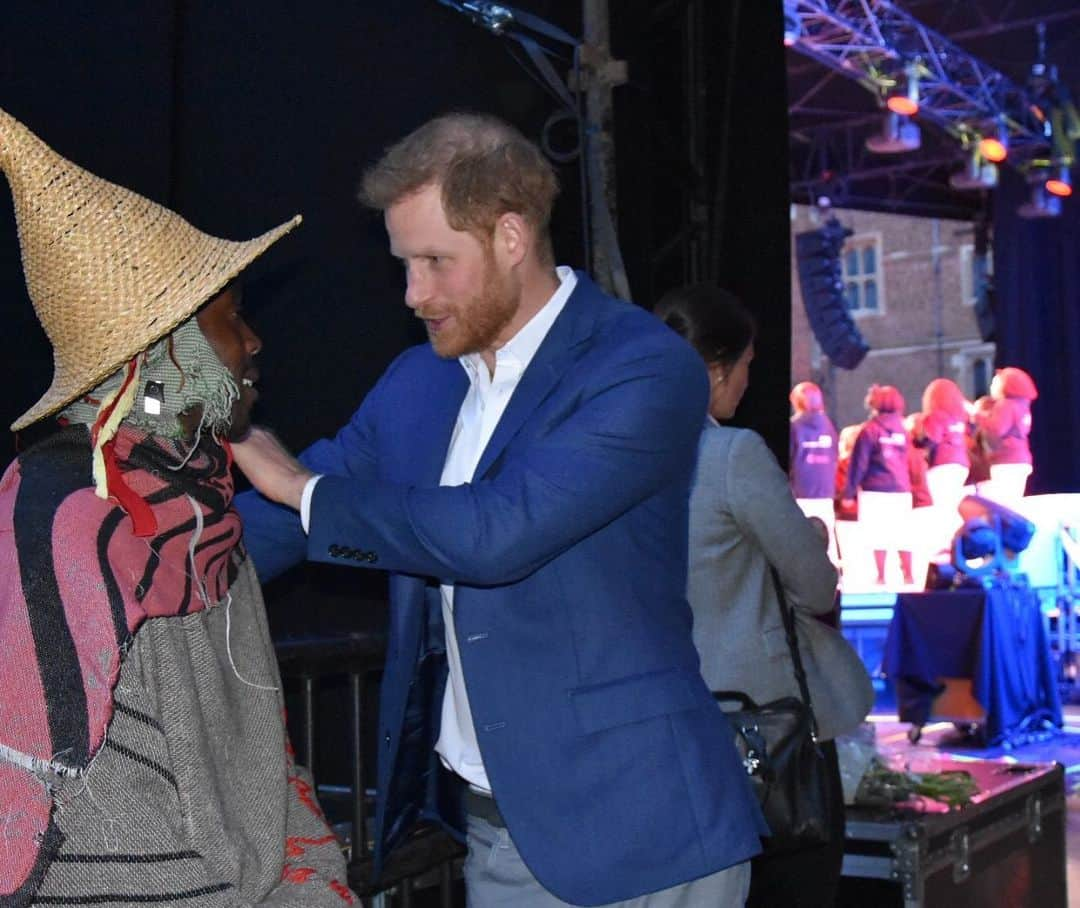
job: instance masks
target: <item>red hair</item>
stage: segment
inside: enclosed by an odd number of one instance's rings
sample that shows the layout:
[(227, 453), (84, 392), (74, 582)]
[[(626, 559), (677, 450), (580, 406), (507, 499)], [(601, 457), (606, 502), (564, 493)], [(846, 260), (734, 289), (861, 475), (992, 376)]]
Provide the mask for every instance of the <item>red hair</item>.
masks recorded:
[(796, 413), (811, 412), (823, 412), (824, 408), (822, 392), (819, 386), (809, 381), (803, 381), (794, 386), (789, 396), (789, 400)]
[(927, 385), (922, 396), (922, 410), (925, 415), (937, 411), (943, 412), (952, 418), (967, 419), (967, 402), (963, 393), (956, 383), (946, 378), (936, 378)]
[(1000, 379), (1001, 389), (1004, 396), (1008, 398), (1019, 398), (1031, 401), (1037, 399), (1038, 393), (1035, 383), (1027, 372), (1017, 367), (1005, 367), (996, 371), (995, 378)]
[(889, 385), (880, 385), (874, 384), (869, 389), (866, 400), (866, 404), (870, 409), (881, 413), (890, 412), (902, 414), (905, 408), (905, 401), (901, 393), (896, 387)]

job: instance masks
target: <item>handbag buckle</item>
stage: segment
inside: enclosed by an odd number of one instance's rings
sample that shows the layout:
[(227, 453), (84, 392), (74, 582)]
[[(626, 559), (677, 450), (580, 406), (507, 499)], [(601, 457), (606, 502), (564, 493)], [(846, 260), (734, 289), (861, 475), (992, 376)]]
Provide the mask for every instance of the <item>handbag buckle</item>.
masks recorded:
[(739, 729), (746, 744), (746, 753), (742, 761), (744, 768), (749, 776), (759, 775), (767, 762), (767, 754), (766, 743), (757, 724), (746, 724)]

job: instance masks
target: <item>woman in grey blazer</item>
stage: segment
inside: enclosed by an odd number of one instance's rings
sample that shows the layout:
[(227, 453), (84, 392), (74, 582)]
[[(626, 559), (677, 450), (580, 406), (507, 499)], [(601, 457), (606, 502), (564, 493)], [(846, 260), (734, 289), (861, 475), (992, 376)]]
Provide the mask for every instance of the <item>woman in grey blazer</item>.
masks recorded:
[(712, 690), (741, 690), (759, 703), (799, 694), (769, 565), (776, 566), (795, 619), (813, 705), (831, 769), (839, 821), (830, 845), (754, 859), (749, 906), (825, 906), (834, 904), (843, 855), (842, 794), (833, 737), (858, 725), (873, 705), (873, 690), (860, 660), (841, 635), (815, 618), (833, 610), (837, 575), (828, 557), (824, 539), (796, 505), (784, 472), (757, 432), (720, 425), (733, 414), (748, 385), (755, 329), (751, 315), (735, 296), (711, 285), (701, 285), (669, 292), (655, 307), (655, 314), (686, 339), (706, 361), (711, 387), (709, 407), (699, 444), (699, 459), (690, 501), (688, 598), (694, 614), (694, 639), (700, 654), (702, 674)]

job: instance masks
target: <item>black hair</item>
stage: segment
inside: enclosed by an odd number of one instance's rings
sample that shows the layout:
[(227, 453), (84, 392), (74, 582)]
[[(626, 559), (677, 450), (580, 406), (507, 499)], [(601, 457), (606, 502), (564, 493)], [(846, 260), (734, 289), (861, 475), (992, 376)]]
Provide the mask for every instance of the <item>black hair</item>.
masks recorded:
[(717, 363), (730, 368), (741, 356), (757, 335), (755, 319), (740, 299), (731, 292), (708, 282), (674, 289), (667, 292), (654, 307), (654, 314), (692, 345), (707, 364)]

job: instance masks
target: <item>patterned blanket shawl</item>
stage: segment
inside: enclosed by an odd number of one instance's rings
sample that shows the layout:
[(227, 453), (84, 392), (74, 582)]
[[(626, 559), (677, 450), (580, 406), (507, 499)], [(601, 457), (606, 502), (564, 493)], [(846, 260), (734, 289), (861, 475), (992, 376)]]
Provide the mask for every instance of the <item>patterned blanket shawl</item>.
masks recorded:
[(132, 518), (115, 500), (97, 498), (91, 481), (89, 436), (85, 427), (73, 425), (21, 455), (0, 479), (0, 864), (0, 903), (35, 890), (58, 846), (51, 790), (57, 779), (82, 775), (101, 747), (113, 710), (113, 692), (122, 656), (145, 618), (189, 614), (221, 600), (233, 580), (234, 562), (229, 556), (241, 537), (240, 519), (230, 507), (233, 491), (227, 450), (206, 442), (180, 471), (181, 455), (168, 443), (122, 427), (113, 443), (114, 466), (130, 491), (150, 507), (141, 517), (142, 527), (152, 526), (152, 535), (136, 536)]

